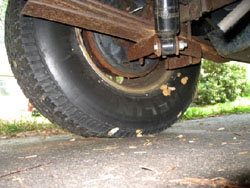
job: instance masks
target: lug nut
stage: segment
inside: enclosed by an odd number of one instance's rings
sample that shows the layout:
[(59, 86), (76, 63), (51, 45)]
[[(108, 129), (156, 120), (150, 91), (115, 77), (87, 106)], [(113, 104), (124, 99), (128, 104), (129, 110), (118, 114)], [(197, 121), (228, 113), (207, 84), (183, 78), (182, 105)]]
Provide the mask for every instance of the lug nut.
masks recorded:
[(188, 47), (188, 44), (182, 40), (180, 40), (179, 43), (179, 50), (183, 50)]

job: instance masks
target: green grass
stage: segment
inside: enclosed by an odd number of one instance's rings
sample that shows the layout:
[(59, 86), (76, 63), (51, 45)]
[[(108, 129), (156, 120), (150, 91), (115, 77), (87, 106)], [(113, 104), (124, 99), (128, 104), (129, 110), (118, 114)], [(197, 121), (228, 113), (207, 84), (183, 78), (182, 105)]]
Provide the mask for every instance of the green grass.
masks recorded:
[(26, 136), (21, 134), (31, 132), (36, 132), (35, 135), (40, 135), (40, 133), (43, 135), (50, 134), (54, 132), (55, 133), (63, 132), (55, 125), (51, 123), (47, 120), (44, 118), (34, 118), (30, 117), (28, 118), (22, 118), (18, 120), (4, 120), (0, 119), (0, 136), (4, 136), (11, 137), (19, 135), (22, 136)]
[(241, 97), (237, 98), (234, 102), (220, 103), (215, 105), (201, 106), (193, 106), (191, 105), (184, 114), (182, 118), (183, 119), (194, 119), (207, 117), (211, 116), (224, 115), (232, 114), (245, 113), (250, 113), (250, 96), (248, 97)]

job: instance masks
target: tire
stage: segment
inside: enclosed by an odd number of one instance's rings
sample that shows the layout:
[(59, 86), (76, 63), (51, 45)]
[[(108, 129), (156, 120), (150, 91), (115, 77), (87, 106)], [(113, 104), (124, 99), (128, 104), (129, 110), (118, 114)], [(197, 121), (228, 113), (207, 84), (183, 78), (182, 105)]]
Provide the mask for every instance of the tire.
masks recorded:
[(46, 117), (52, 122), (73, 133), (84, 136), (111, 137), (122, 137), (135, 136), (139, 134), (151, 134), (160, 132), (168, 127), (180, 118), (191, 102), (195, 91), (200, 69), (200, 65), (192, 66), (172, 71), (160, 70), (164, 72), (160, 85), (146, 92), (127, 92), (111, 85), (97, 73), (94, 67), (89, 63), (89, 59), (84, 55), (76, 36), (75, 28), (62, 24), (34, 18), (22, 16), (20, 13), (24, 5), (25, 0), (9, 0), (6, 18), (5, 42), (10, 64), (17, 80), (25, 95), (29, 98), (31, 103)]

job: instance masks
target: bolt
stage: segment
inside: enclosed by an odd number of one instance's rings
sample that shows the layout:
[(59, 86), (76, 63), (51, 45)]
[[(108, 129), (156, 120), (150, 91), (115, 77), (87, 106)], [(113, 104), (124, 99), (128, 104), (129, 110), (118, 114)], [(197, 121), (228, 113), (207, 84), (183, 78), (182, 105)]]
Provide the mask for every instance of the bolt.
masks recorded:
[(188, 47), (188, 44), (182, 40), (180, 40), (179, 43), (179, 50), (183, 50)]
[(158, 51), (159, 47), (158, 49), (158, 44), (156, 42), (154, 45), (154, 51)]

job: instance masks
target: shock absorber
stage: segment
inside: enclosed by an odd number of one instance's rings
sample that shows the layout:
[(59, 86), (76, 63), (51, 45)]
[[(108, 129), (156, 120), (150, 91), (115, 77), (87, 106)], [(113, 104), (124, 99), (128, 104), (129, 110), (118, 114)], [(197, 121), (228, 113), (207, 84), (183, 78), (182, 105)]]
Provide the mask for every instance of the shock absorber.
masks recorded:
[(184, 48), (188, 46), (187, 45), (184, 41), (178, 41), (176, 36), (179, 32), (180, 28), (180, 19), (179, 4), (179, 0), (154, 0), (154, 8), (155, 28), (156, 32), (160, 40), (161, 44), (161, 55), (165, 56), (179, 54), (179, 50), (184, 50)]

